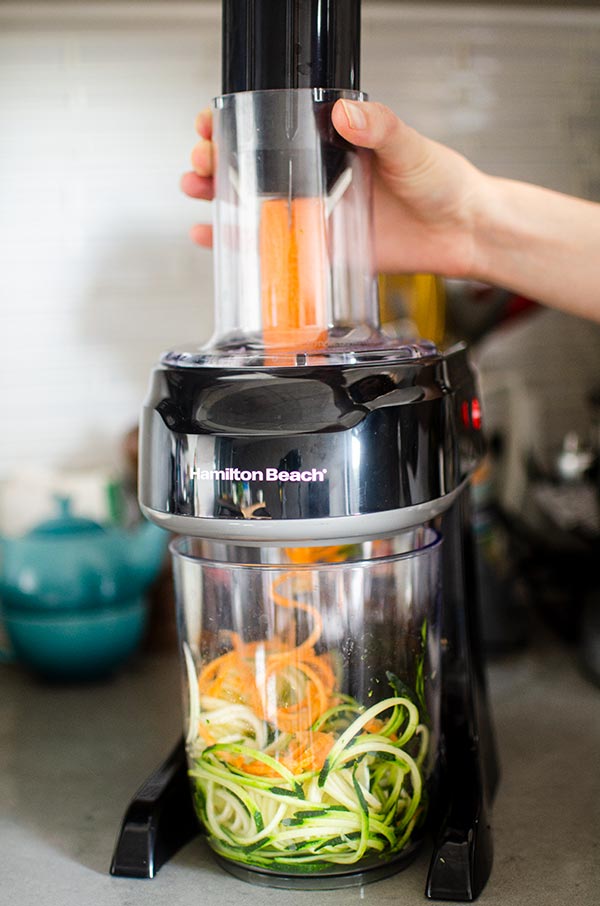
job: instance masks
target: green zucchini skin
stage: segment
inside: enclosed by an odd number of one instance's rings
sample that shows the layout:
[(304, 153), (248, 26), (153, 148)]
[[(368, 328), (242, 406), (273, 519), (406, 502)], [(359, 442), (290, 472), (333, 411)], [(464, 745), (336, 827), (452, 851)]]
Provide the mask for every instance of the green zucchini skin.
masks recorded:
[[(337, 737), (321, 769), (296, 775), (270, 754), (252, 745), (251, 739), (207, 745), (203, 750), (190, 747), (190, 775), (195, 791), (194, 801), (200, 818), (206, 828), (210, 845), (220, 856), (248, 867), (290, 874), (328, 872), (390, 860), (415, 843), (426, 816), (424, 764), (428, 747), (427, 716), (418, 697), (390, 675), (390, 685), (395, 694), (366, 709), (351, 698), (320, 716), (311, 729), (332, 732)], [(243, 770), (238, 758), (264, 763), (272, 772), (272, 776), (260, 776)], [(389, 714), (374, 734), (364, 729), (373, 718)], [(237, 767), (230, 762), (234, 756), (238, 759)]]

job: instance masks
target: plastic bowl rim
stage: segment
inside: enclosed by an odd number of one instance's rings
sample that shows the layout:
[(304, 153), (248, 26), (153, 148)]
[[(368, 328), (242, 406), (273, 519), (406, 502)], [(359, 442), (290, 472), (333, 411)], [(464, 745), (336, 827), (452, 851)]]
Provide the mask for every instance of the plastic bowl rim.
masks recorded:
[[(327, 570), (344, 568), (348, 569), (357, 567), (362, 568), (416, 558), (431, 553), (440, 547), (443, 541), (442, 534), (436, 529), (427, 526), (426, 532), (433, 537), (424, 545), (409, 551), (377, 557), (365, 557), (354, 560), (341, 560), (336, 562), (324, 561), (318, 561), (310, 563), (240, 563), (235, 561), (196, 556), (191, 554), (182, 552), (179, 548), (191, 539), (200, 541), (209, 539), (197, 539), (193, 536), (178, 536), (169, 543), (169, 550), (174, 560), (184, 560), (208, 568), (218, 568), (232, 570), (251, 570), (277, 572)], [(235, 548), (250, 549), (249, 545), (231, 544)], [(316, 547), (330, 547), (333, 545), (312, 545)], [(310, 545), (300, 545), (300, 547), (310, 547)], [(348, 546), (352, 545), (352, 541), (348, 541)], [(339, 546), (345, 546), (343, 542)]]

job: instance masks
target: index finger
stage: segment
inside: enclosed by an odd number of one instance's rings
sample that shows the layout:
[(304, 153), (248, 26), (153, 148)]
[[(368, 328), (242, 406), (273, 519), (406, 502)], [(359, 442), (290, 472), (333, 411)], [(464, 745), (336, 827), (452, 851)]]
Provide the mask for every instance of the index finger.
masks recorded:
[(199, 113), (196, 118), (195, 125), (196, 130), (201, 137), (207, 140), (212, 139), (212, 111), (210, 107), (207, 107)]

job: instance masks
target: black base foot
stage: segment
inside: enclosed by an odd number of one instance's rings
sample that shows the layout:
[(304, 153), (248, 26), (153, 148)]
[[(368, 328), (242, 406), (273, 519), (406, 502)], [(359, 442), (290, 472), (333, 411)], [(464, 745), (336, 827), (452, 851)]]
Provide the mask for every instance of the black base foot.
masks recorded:
[(186, 843), (201, 831), (194, 811), (187, 773), (185, 746), (182, 739), (163, 764), (158, 767), (137, 792), (126, 812), (117, 840), (110, 869), (111, 875), (135, 878), (153, 878), (162, 865), (167, 861)]

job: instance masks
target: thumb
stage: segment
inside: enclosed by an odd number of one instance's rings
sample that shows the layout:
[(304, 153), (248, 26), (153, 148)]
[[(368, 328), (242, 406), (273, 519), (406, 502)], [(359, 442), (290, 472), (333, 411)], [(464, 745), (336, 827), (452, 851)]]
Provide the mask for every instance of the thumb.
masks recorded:
[(418, 172), (430, 162), (432, 143), (402, 121), (387, 107), (379, 103), (344, 100), (339, 100), (333, 108), (332, 121), (339, 134), (353, 145), (375, 150), (379, 165), (389, 176), (399, 178)]

